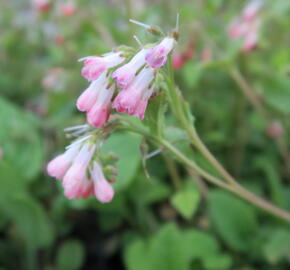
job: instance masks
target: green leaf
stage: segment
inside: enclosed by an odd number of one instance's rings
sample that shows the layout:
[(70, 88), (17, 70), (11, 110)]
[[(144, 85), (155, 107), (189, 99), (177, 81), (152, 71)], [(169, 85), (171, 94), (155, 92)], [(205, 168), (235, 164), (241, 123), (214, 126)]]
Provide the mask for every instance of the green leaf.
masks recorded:
[(81, 268), (83, 264), (85, 255), (85, 251), (83, 246), (80, 241), (71, 239), (63, 243), (60, 247), (58, 251), (57, 258), (57, 270), (74, 270), (81, 269)]
[(134, 179), (136, 173), (141, 161), (140, 151), (139, 150), (139, 146), (142, 138), (138, 135), (130, 133), (113, 133), (108, 139), (105, 143), (102, 150), (106, 153), (113, 152), (119, 157), (119, 161), (116, 163), (118, 171), (117, 181), (114, 185), (117, 191), (126, 188)]
[(290, 256), (290, 231), (285, 229), (278, 229), (271, 234), (270, 237), (269, 241), (265, 244), (263, 249), (264, 251), (265, 256), (270, 263), (276, 263), (283, 259), (289, 258)]
[(220, 253), (218, 243), (211, 235), (195, 230), (180, 231), (174, 224), (166, 224), (159, 231), (148, 239), (137, 238), (128, 245), (126, 247), (124, 257), (126, 265), (128, 270), (150, 270), (154, 269), (163, 270), (186, 270), (193, 269), (191, 267), (192, 263), (200, 262), (210, 270), (225, 270), (229, 268), (231, 264), (231, 258), (224, 254)]
[(125, 259), (128, 270), (149, 270), (153, 269), (164, 270), (185, 270), (189, 269), (189, 258), (183, 248), (183, 239), (181, 235), (180, 231), (178, 231), (175, 225), (171, 224), (163, 227), (148, 243), (138, 240), (132, 244), (128, 246), (125, 252)]
[(230, 256), (228, 255), (223, 255), (219, 254), (217, 255), (210, 255), (205, 258), (207, 259), (204, 259), (204, 263), (205, 269), (210, 270), (220, 270), (229, 269), (232, 263), (232, 260)]
[(200, 196), (199, 192), (196, 188), (192, 187), (188, 187), (188, 188), (180, 190), (173, 195), (171, 199), (171, 203), (178, 212), (182, 216), (186, 219), (191, 219), (193, 216), (197, 208), (200, 198)]
[[(13, 169), (24, 179), (31, 180), (38, 173), (42, 166), (43, 162), (43, 146), (39, 135), (35, 126), (37, 119), (26, 112), (22, 111), (4, 99), (0, 98), (0, 121), (1, 125), (0, 134), (1, 147), (3, 147), (4, 155), (4, 161), (13, 165)], [(1, 170), (0, 172), (0, 177), (3, 177)]]
[(209, 197), (209, 213), (213, 224), (215, 228), (219, 234), (228, 245), (232, 248), (236, 250), (240, 250), (245, 251), (249, 249), (251, 245), (251, 241), (254, 237), (255, 233), (258, 228), (254, 209), (249, 205), (233, 196), (223, 191), (215, 191), (210, 192)]
[(38, 202), (28, 197), (20, 197), (18, 198), (11, 197), (10, 199), (1, 201), (0, 208), (7, 217), (12, 220), (15, 225), (17, 230), (27, 246), (35, 248), (40, 248), (49, 246), (52, 243), (54, 236), (53, 230), (48, 218), (44, 210)]

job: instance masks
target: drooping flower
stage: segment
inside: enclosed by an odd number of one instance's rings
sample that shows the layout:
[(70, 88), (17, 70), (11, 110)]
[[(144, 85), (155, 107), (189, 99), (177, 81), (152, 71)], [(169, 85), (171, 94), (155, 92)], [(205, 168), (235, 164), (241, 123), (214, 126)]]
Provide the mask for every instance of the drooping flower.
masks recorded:
[(111, 101), (115, 88), (114, 84), (113, 86), (112, 84), (109, 88), (104, 87), (100, 89), (99, 88), (97, 99), (93, 106), (91, 108), (87, 113), (87, 120), (90, 125), (97, 127), (101, 127), (108, 119), (110, 115), (111, 109)]
[(44, 13), (48, 12), (51, 6), (51, 1), (49, 0), (32, 0), (33, 7), (39, 12), (42, 13)]
[(172, 60), (172, 64), (175, 70), (176, 69), (181, 69), (184, 64), (185, 60), (182, 54), (178, 52), (174, 52), (173, 55)]
[(91, 172), (92, 181), (94, 185), (94, 194), (98, 200), (102, 203), (106, 203), (110, 202), (113, 198), (114, 194), (114, 191), (112, 186), (105, 178), (101, 167), (98, 162), (94, 162)]
[(62, 16), (66, 17), (70, 17), (71, 16), (75, 13), (76, 9), (76, 6), (74, 2), (67, 2), (63, 4), (60, 7), (60, 11)]
[(132, 116), (136, 116), (142, 119), (144, 115), (147, 105), (149, 99), (152, 94), (153, 86), (152, 82), (154, 78), (154, 69), (148, 67), (144, 67), (136, 77), (134, 81), (130, 84), (128, 88), (124, 89), (118, 94), (113, 103), (113, 108), (122, 113), (127, 113)]
[(85, 77), (88, 81), (92, 81), (97, 80), (100, 75), (106, 70), (115, 66), (118, 65), (123, 62), (125, 58), (123, 57), (121, 52), (110, 52), (112, 53), (108, 53), (101, 56), (91, 56), (80, 59), (80, 61), (84, 61), (84, 67), (83, 67), (81, 72), (83, 77)]
[(251, 51), (257, 47), (260, 26), (261, 24), (261, 20), (258, 13), (261, 8), (263, 4), (263, 0), (252, 0), (244, 9), (241, 15), (233, 20), (230, 24), (228, 30), (228, 35), (233, 39), (242, 39), (243, 43), (242, 50), (245, 52)]
[(76, 199), (83, 195), (83, 191), (87, 184), (87, 169), (93, 155), (95, 151), (95, 145), (89, 143), (85, 143), (74, 159), (72, 164), (65, 174), (63, 178), (63, 182), (62, 183), (66, 197)]
[(117, 83), (118, 87), (122, 88), (126, 88), (132, 81), (136, 75), (137, 71), (146, 63), (145, 60), (145, 56), (148, 51), (147, 49), (143, 49), (137, 53), (131, 60), (130, 62), (117, 69), (112, 75), (112, 77)]
[(48, 163), (47, 167), (47, 171), (49, 175), (58, 179), (62, 179), (67, 171), (71, 165), (75, 157), (79, 150), (79, 146), (78, 145), (74, 145), (66, 150), (64, 153), (56, 157)]
[(242, 16), (245, 21), (250, 21), (256, 18), (257, 15), (264, 3), (264, 0), (252, 0), (246, 5), (242, 13)]
[(78, 110), (83, 111), (89, 111), (97, 100), (100, 89), (102, 89), (104, 88), (107, 81), (106, 73), (104, 72), (97, 80), (93, 81), (90, 85), (79, 97), (76, 104)]
[(163, 66), (166, 62), (167, 60), (167, 56), (173, 48), (174, 44), (174, 38), (169, 37), (165, 37), (161, 42), (161, 43), (155, 46), (149, 50), (145, 57), (145, 59), (149, 65), (153, 68), (159, 68)]

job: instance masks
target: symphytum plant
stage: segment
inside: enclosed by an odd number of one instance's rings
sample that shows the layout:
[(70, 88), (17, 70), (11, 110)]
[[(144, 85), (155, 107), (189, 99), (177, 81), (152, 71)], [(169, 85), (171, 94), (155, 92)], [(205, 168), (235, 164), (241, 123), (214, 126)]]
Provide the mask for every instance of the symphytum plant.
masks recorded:
[[(194, 124), (194, 117), (187, 103), (182, 96), (182, 92), (175, 83), (172, 62), (172, 52), (178, 40), (178, 22), (175, 29), (166, 35), (157, 27), (131, 20), (131, 22), (141, 26), (158, 38), (155, 44), (142, 45), (140, 41), (135, 37), (139, 45), (138, 49), (125, 46), (121, 46), (104, 55), (96, 56), (89, 56), (79, 60), (84, 62), (81, 75), (90, 82), (90, 86), (78, 98), (76, 106), (81, 111), (86, 112), (88, 124), (69, 128), (66, 130), (76, 139), (67, 147), (65, 152), (54, 159), (48, 164), (47, 168), (49, 175), (62, 180), (65, 196), (72, 199), (94, 195), (102, 203), (109, 203), (114, 198), (114, 191), (111, 183), (115, 181), (116, 171), (114, 164), (117, 157), (113, 154), (105, 154), (101, 152), (102, 145), (111, 133), (123, 130), (137, 133), (144, 137), (145, 141), (155, 148), (154, 153), (162, 152), (173, 157), (186, 168), (193, 171), (207, 181), (236, 195), (272, 214), (290, 223), (290, 214), (252, 193), (239, 184), (222, 166), (207, 148), (199, 136)], [(257, 18), (257, 14), (261, 6), (261, 1), (256, 1), (245, 8), (242, 16), (234, 21), (229, 28), (229, 37), (242, 39), (244, 43), (241, 50), (248, 51), (254, 48), (258, 39), (258, 30), (260, 23)], [(200, 153), (215, 170), (215, 175), (202, 168), (194, 158), (196, 152)], [(171, 134), (168, 128), (174, 122), (176, 126), (177, 134)], [(180, 145), (180, 141), (190, 146), (185, 150)], [(237, 73), (232, 71), (232, 75), (238, 79)], [(144, 120), (138, 122), (134, 117)], [(117, 113), (113, 114), (114, 109)]]

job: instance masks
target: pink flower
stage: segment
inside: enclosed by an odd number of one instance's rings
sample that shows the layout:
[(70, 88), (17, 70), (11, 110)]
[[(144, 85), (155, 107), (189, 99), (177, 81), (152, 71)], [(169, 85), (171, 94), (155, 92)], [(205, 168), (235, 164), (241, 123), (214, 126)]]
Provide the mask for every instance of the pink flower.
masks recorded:
[(184, 64), (185, 61), (183, 55), (178, 52), (174, 52), (173, 55), (172, 60), (172, 64), (175, 70), (176, 69), (181, 69)]
[(234, 19), (230, 25), (228, 31), (229, 36), (234, 39), (241, 38), (243, 41), (242, 51), (247, 52), (252, 50), (256, 48), (258, 41), (259, 32), (260, 24), (260, 18), (256, 15), (262, 6), (264, 0), (253, 0), (246, 6), (242, 14), (239, 18)]
[(58, 156), (48, 163), (47, 167), (47, 171), (49, 175), (58, 179), (62, 179), (67, 171), (71, 165), (75, 157), (79, 150), (79, 149), (78, 145), (75, 145), (71, 147), (64, 153)]
[(253, 0), (249, 2), (244, 9), (242, 15), (244, 20), (246, 21), (250, 21), (254, 19), (257, 15), (257, 14), (260, 10), (264, 2), (263, 0)]
[(132, 83), (128, 88), (124, 89), (118, 94), (113, 103), (113, 107), (119, 112), (123, 112), (121, 113), (127, 112), (129, 115), (136, 116), (142, 119), (144, 116), (148, 101), (153, 91), (153, 85), (149, 88), (151, 83), (154, 78), (154, 69), (150, 68), (144, 68), (137, 76)]
[(65, 3), (60, 7), (61, 15), (65, 17), (69, 17), (73, 15), (74, 14), (76, 10), (76, 6), (75, 3), (71, 2), (66, 2), (68, 3)]
[(244, 37), (249, 30), (249, 23), (243, 21), (239, 19), (234, 19), (230, 25), (228, 30), (228, 34), (230, 37), (235, 39), (236, 38)]
[(87, 120), (90, 125), (97, 127), (101, 127), (108, 119), (110, 115), (111, 109), (111, 101), (115, 88), (114, 84), (108, 88), (104, 87), (98, 90), (98, 94), (97, 99), (94, 104), (88, 112), (87, 115)]
[(111, 185), (105, 178), (100, 165), (96, 162), (94, 162), (93, 167), (92, 171), (91, 169), (91, 174), (92, 180), (94, 184), (94, 192), (97, 199), (102, 203), (106, 203), (110, 202), (113, 198), (114, 194), (114, 191)]
[(159, 68), (163, 66), (166, 62), (167, 60), (167, 56), (172, 49), (173, 49), (174, 43), (174, 39), (169, 37), (167, 37), (163, 39), (160, 44), (157, 45), (150, 49), (148, 53), (146, 54), (145, 59), (149, 65), (153, 68)]
[(284, 131), (283, 125), (278, 121), (272, 121), (268, 126), (266, 131), (268, 136), (275, 139), (283, 135)]
[(50, 0), (32, 0), (32, 3), (36, 10), (42, 13), (48, 12), (51, 6)]
[(88, 185), (87, 181), (87, 174), (86, 176), (88, 166), (94, 153), (95, 149), (96, 146), (89, 143), (85, 143), (82, 147), (78, 154), (75, 158), (72, 165), (71, 166), (66, 173), (63, 179), (63, 183), (64, 191), (66, 197), (75, 199), (81, 196), (82, 196), (83, 192)]
[(93, 81), (90, 85), (80, 96), (77, 101), (76, 105), (79, 111), (89, 111), (97, 100), (98, 98), (98, 96), (101, 91), (105, 86), (105, 85), (108, 81), (106, 75), (105, 71), (97, 80)]
[(256, 48), (258, 40), (258, 36), (257, 32), (254, 31), (250, 33), (245, 37), (244, 43), (242, 49), (244, 52), (248, 52)]
[(122, 88), (126, 88), (132, 81), (136, 75), (137, 71), (146, 63), (145, 60), (145, 56), (148, 51), (149, 50), (143, 49), (135, 55), (131, 60), (130, 62), (117, 69), (113, 74), (112, 77), (117, 83), (118, 87)]
[(89, 81), (93, 81), (97, 79), (104, 71), (117, 65), (123, 62), (125, 58), (123, 57), (122, 56), (120, 52), (115, 53), (113, 52), (100, 56), (94, 56), (86, 57), (82, 59), (79, 60), (82, 61), (84, 60), (84, 67), (83, 67), (81, 72), (83, 77), (84, 77)]

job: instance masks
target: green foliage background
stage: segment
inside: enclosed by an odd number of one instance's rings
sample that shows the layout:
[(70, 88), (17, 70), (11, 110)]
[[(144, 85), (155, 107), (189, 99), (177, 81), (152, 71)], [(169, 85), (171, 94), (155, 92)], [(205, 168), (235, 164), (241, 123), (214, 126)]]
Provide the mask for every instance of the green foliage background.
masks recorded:
[[(118, 162), (119, 176), (115, 186), (117, 195), (111, 204), (101, 205), (94, 198), (72, 201), (63, 196), (60, 184), (46, 175), (45, 168), (47, 162), (68, 143), (63, 134), (64, 127), (81, 124), (85, 121), (84, 115), (75, 109), (75, 100), (87, 84), (80, 74), (81, 65), (77, 61), (80, 57), (103, 53), (120, 44), (136, 45), (132, 37), (135, 33), (144, 44), (155, 40), (142, 29), (127, 22), (131, 18), (170, 30), (175, 23), (176, 13), (180, 14), (180, 40), (177, 50), (184, 51), (189, 43), (194, 43), (194, 55), (176, 74), (177, 83), (194, 112), (197, 128), (208, 146), (230, 172), (240, 180), (241, 184), (279, 206), (290, 211), (290, 201), (289, 176), (274, 141), (266, 135), (267, 124), (246, 99), (228, 73), (229, 67), (238, 67), (257, 92), (271, 119), (278, 120), (283, 124), (286, 143), (289, 147), (290, 103), (290, 51), (289, 28), (290, 2), (283, 0), (267, 1), (263, 13), (263, 23), (258, 49), (247, 54), (239, 53), (239, 44), (228, 39), (226, 33), (227, 26), (234, 17), (238, 15), (244, 5), (245, 1), (207, 0), (177, 0), (139, 1), (121, 0), (75, 1), (77, 9), (72, 17), (60, 17), (57, 6), (62, 1), (54, 1), (50, 10), (45, 14), (35, 14), (29, 1), (1, 1), (0, 19), (0, 146), (2, 154), (0, 160), (0, 269), (55, 269), (64, 270), (87, 269), (170, 270), (257, 270), (285, 270), (290, 268), (290, 226), (259, 210), (239, 199), (206, 183), (177, 164), (177, 169), (183, 184), (178, 188), (172, 183), (166, 160), (162, 154), (147, 160), (146, 166), (151, 178), (146, 179), (140, 152), (141, 137), (128, 133), (118, 133), (111, 136), (103, 147), (106, 152), (114, 151), (120, 158)], [(178, 147), (184, 148), (182, 133), (168, 119), (168, 136), (175, 140)], [(52, 86), (45, 88), (42, 83), (44, 76), (53, 68), (60, 68), (56, 81)], [(213, 58), (209, 63), (202, 62), (200, 56), (204, 48), (212, 48)], [(198, 155), (194, 158), (204, 167), (209, 166)], [(212, 47), (213, 41), (219, 49)]]

